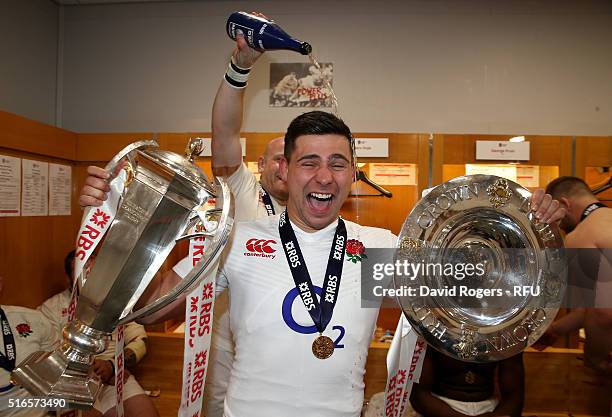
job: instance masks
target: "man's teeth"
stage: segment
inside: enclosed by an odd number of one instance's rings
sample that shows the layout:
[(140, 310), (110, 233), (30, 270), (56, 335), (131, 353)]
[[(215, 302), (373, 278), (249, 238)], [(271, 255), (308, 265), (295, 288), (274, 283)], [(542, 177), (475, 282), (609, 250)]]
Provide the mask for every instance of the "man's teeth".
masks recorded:
[(310, 193), (310, 196), (315, 198), (315, 199), (324, 201), (332, 198), (332, 194), (314, 193)]

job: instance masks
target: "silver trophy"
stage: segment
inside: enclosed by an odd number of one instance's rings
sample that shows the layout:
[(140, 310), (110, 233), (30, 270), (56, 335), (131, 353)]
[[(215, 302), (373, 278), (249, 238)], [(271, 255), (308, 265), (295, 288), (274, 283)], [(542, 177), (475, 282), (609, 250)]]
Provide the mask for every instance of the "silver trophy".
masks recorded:
[[(518, 184), (500, 177), (485, 175), (474, 175), (456, 178), (436, 187), (416, 205), (405, 221), (398, 239), (397, 261), (421, 265), (421, 269), (412, 277), (395, 276), (394, 283), (397, 288), (403, 287), (408, 295), (398, 298), (401, 307), (414, 328), (425, 338), (429, 345), (450, 356), (463, 361), (478, 362), (498, 361), (519, 353), (538, 339), (554, 318), (561, 303), (566, 285), (566, 265), (562, 240), (557, 227), (538, 222), (530, 210), (530, 192)], [(466, 265), (476, 266), (470, 275), (466, 275)]]
[[(196, 139), (189, 144), (186, 157), (158, 149), (155, 141), (136, 142), (123, 150), (106, 166), (107, 172), (116, 173), (122, 169), (128, 174), (111, 180), (121, 180), (125, 183), (114, 220), (110, 223), (103, 241), (98, 245), (95, 260), (88, 272), (77, 277), (80, 291), (74, 320), (63, 329), (63, 342), (55, 352), (36, 352), (24, 360), (12, 373), (12, 382), (22, 386), (35, 396), (65, 399), (69, 406), (83, 408), (93, 406), (101, 383), (90, 370), (95, 355), (104, 351), (107, 341), (117, 326), (150, 314), (166, 306), (182, 294), (195, 288), (206, 272), (211, 269), (227, 241), (233, 222), (233, 206), (229, 188), (223, 180), (216, 177), (213, 183), (193, 162), (192, 156), (201, 152), (202, 142)], [(156, 274), (177, 241), (196, 236), (205, 237), (206, 251), (198, 265), (170, 292), (137, 311), (131, 312), (134, 306)]]

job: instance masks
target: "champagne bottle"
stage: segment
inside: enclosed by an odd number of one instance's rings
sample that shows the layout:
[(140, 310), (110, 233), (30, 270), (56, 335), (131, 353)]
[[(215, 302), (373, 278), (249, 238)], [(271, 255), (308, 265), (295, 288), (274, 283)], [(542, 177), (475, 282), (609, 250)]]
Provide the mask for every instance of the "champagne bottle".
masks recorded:
[(249, 46), (256, 49), (263, 50), (292, 50), (307, 55), (311, 53), (312, 49), (311, 45), (291, 37), (274, 22), (258, 16), (244, 12), (234, 12), (228, 17), (226, 28), (229, 37), (235, 40), (239, 30), (242, 32)]

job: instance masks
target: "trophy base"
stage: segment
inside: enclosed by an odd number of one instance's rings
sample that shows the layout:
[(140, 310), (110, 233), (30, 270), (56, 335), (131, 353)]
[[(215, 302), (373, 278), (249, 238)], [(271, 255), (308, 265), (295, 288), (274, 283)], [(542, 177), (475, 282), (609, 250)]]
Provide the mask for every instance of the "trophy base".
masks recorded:
[(66, 400), (66, 408), (79, 408), (83, 409), (92, 407), (102, 386), (99, 380), (91, 376), (87, 369), (75, 369), (60, 351), (46, 352), (38, 351), (29, 356), (11, 373), (11, 383), (22, 386), (34, 396)]

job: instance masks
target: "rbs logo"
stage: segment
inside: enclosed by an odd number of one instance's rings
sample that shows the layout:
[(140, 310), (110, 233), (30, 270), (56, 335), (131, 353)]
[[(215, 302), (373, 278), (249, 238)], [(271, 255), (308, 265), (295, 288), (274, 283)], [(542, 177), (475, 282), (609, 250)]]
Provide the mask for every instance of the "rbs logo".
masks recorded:
[(262, 239), (252, 238), (247, 241), (245, 245), (247, 252), (244, 253), (244, 256), (251, 256), (267, 258), (274, 258), (276, 250), (272, 245), (275, 245), (277, 242), (271, 239)]

